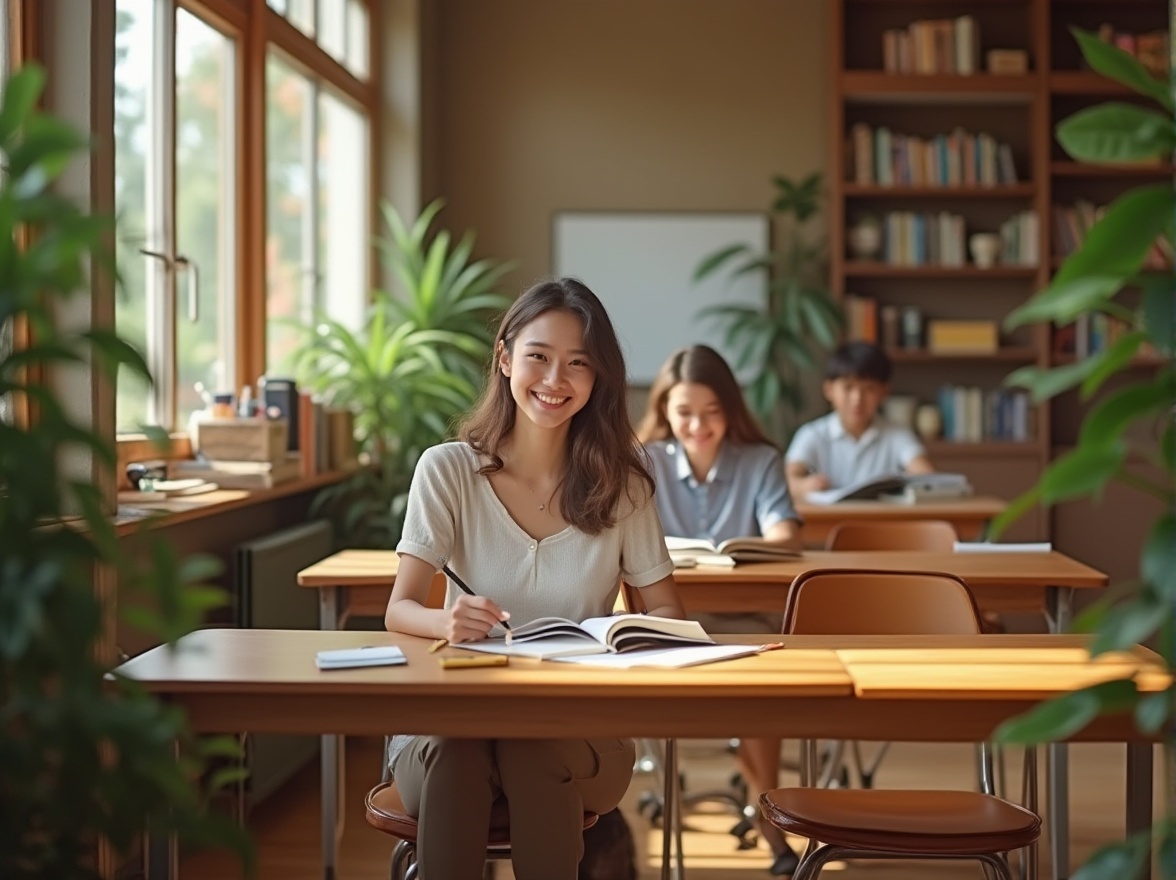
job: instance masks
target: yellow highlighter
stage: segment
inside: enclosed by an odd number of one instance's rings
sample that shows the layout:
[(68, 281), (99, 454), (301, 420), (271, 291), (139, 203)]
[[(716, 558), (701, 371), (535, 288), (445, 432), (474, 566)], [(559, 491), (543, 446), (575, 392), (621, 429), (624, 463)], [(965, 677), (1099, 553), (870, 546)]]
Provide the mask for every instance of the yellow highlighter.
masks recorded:
[(439, 658), (439, 664), (444, 669), (457, 668), (490, 667), (507, 666), (509, 659), (506, 655), (482, 655), (480, 656), (444, 656)]

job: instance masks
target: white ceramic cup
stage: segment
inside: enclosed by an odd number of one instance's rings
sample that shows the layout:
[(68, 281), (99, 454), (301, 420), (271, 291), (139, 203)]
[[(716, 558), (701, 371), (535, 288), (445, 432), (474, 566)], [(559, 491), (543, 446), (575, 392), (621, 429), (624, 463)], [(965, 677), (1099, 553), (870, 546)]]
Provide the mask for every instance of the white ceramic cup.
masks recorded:
[(996, 233), (974, 233), (969, 238), (969, 248), (974, 264), (980, 268), (989, 268), (995, 265), (1001, 250), (1001, 239)]

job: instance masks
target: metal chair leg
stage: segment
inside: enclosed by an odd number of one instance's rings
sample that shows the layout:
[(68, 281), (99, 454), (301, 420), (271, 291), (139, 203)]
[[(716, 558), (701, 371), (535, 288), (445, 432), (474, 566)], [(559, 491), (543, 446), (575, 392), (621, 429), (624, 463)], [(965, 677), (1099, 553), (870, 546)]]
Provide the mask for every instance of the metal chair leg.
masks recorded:
[(409, 866), (413, 864), (415, 855), (413, 844), (408, 841), (401, 840), (394, 849), (391, 860), (390, 875), (391, 880), (407, 880)]

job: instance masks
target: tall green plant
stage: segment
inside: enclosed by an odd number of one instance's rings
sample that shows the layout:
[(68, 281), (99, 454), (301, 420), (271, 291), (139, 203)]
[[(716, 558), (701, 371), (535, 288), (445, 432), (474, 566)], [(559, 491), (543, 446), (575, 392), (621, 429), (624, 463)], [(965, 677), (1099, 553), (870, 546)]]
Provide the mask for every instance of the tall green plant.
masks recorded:
[(754, 373), (746, 392), (756, 413), (774, 435), (782, 439), (789, 428), (794, 427), (804, 405), (804, 373), (819, 369), (815, 348), (831, 349), (842, 323), (842, 312), (829, 293), (824, 240), (814, 237), (807, 227), (818, 212), (823, 176), (817, 171), (798, 183), (780, 175), (773, 179), (777, 192), (771, 212), (783, 220), (780, 246), (761, 254), (744, 244), (731, 245), (706, 256), (695, 269), (695, 282), (722, 271), (730, 282), (751, 274), (765, 277), (765, 297), (761, 307), (726, 305), (702, 309), (700, 316), (714, 319), (721, 329), (728, 347), (739, 351), (734, 365), (739, 372), (750, 368)]
[[(205, 610), (224, 601), (223, 593), (199, 582), (216, 571), (206, 559), (179, 560), (165, 542), (145, 534), (146, 558), (126, 556), (94, 483), (70, 473), (62, 462), (84, 456), (109, 474), (117, 464), (112, 444), (72, 417), (51, 386), (29, 378), (75, 364), (93, 364), (112, 375), (117, 364), (148, 377), (140, 354), (113, 333), (99, 328), (76, 334), (57, 328), (54, 307), (84, 291), (89, 273), (111, 268), (103, 242), (111, 223), (84, 213), (50, 188), (86, 143), (68, 125), (35, 110), (45, 77), (39, 68), (29, 68), (14, 75), (3, 89), (0, 111), (0, 326), (21, 320), (29, 327), (29, 345), (0, 354), (0, 395), (24, 396), (35, 408), (35, 419), (25, 428), (0, 421), (0, 808), (0, 877), (45, 880), (96, 877), (94, 848), (101, 837), (124, 852), (141, 831), (172, 833), (194, 843), (230, 842), (247, 854), (247, 838), (231, 821), (208, 810), (210, 791), (240, 775), (231, 767), (207, 777), (208, 786), (198, 785), (207, 757), (237, 753), (231, 740), (193, 740), (182, 714), (157, 702), (136, 685), (115, 675), (97, 650), (108, 620), (94, 585), (97, 570), (112, 567), (123, 590), (119, 603), (129, 619), (171, 642), (196, 626)], [(27, 248), (17, 246), (20, 230), (30, 233)], [(136, 608), (127, 601), (135, 595), (144, 602)]]
[[(1176, 287), (1171, 271), (1158, 275), (1143, 271), (1144, 262), (1158, 235), (1172, 239), (1176, 196), (1170, 183), (1133, 189), (1114, 201), (1046, 288), (1005, 320), (1009, 328), (1036, 322), (1069, 323), (1084, 313), (1102, 313), (1127, 322), (1128, 332), (1100, 353), (1071, 365), (1048, 370), (1025, 368), (1009, 376), (1009, 383), (1029, 389), (1039, 404), (1075, 388), (1084, 401), (1103, 391), (1085, 415), (1076, 447), (1053, 462), (1032, 489), (1017, 499), (995, 525), (998, 530), (1036, 504), (1048, 505), (1101, 493), (1112, 480), (1160, 501), (1164, 507), (1148, 535), (1140, 560), (1139, 579), (1094, 605), (1075, 622), (1076, 629), (1095, 633), (1091, 654), (1123, 649), (1151, 639), (1170, 672), (1176, 669), (1176, 427), (1173, 404), (1176, 399)], [(1158, 102), (1162, 112), (1124, 103), (1105, 103), (1074, 114), (1059, 125), (1056, 136), (1069, 155), (1083, 162), (1106, 163), (1171, 157), (1176, 141), (1172, 90), (1150, 76), (1131, 55), (1080, 29), (1072, 30), (1091, 68)], [(1141, 694), (1129, 678), (1073, 692), (1005, 725), (998, 734), (1008, 742), (1039, 742), (1061, 739), (1082, 728), (1100, 713), (1133, 712), (1138, 729), (1163, 738), (1170, 775), (1176, 771), (1176, 682), (1161, 691)], [(1172, 778), (1166, 792), (1166, 811), (1155, 827), (1152, 840), (1144, 833), (1099, 849), (1073, 880), (1106, 880), (1135, 877), (1155, 852), (1163, 879), (1176, 879), (1176, 778)], [(1145, 345), (1161, 356), (1158, 367), (1149, 373), (1128, 370)], [(1126, 378), (1112, 388), (1108, 383), (1113, 377)]]
[(430, 232), (443, 201), (432, 202), (410, 226), (406, 226), (393, 207), (382, 205), (389, 234), (376, 242), (390, 275), (400, 281), (401, 294), (375, 289), (361, 328), (354, 330), (324, 316), (306, 335), (293, 364), (300, 383), (332, 406), (348, 408), (355, 414), (357, 442), (370, 465), (340, 485), (325, 490), (316, 501), (318, 509), (329, 512), (337, 526), (337, 539), (349, 547), (393, 547), (398, 539), (411, 475), (421, 452), (450, 436), (452, 422), (474, 401), (493, 338), (489, 319), (511, 302), (496, 292), (496, 285), (514, 265), (489, 259), (471, 260), (475, 237), (470, 231), (454, 246), (449, 231)]

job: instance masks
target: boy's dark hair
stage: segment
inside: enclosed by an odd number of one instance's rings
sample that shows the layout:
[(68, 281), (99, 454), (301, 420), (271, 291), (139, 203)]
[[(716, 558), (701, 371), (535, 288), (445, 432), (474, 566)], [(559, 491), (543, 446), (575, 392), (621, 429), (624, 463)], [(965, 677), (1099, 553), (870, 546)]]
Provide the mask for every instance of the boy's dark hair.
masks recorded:
[(885, 384), (889, 382), (892, 370), (891, 362), (884, 352), (874, 344), (864, 341), (851, 341), (843, 344), (831, 352), (827, 360), (825, 376), (827, 381), (845, 377), (873, 380)]

